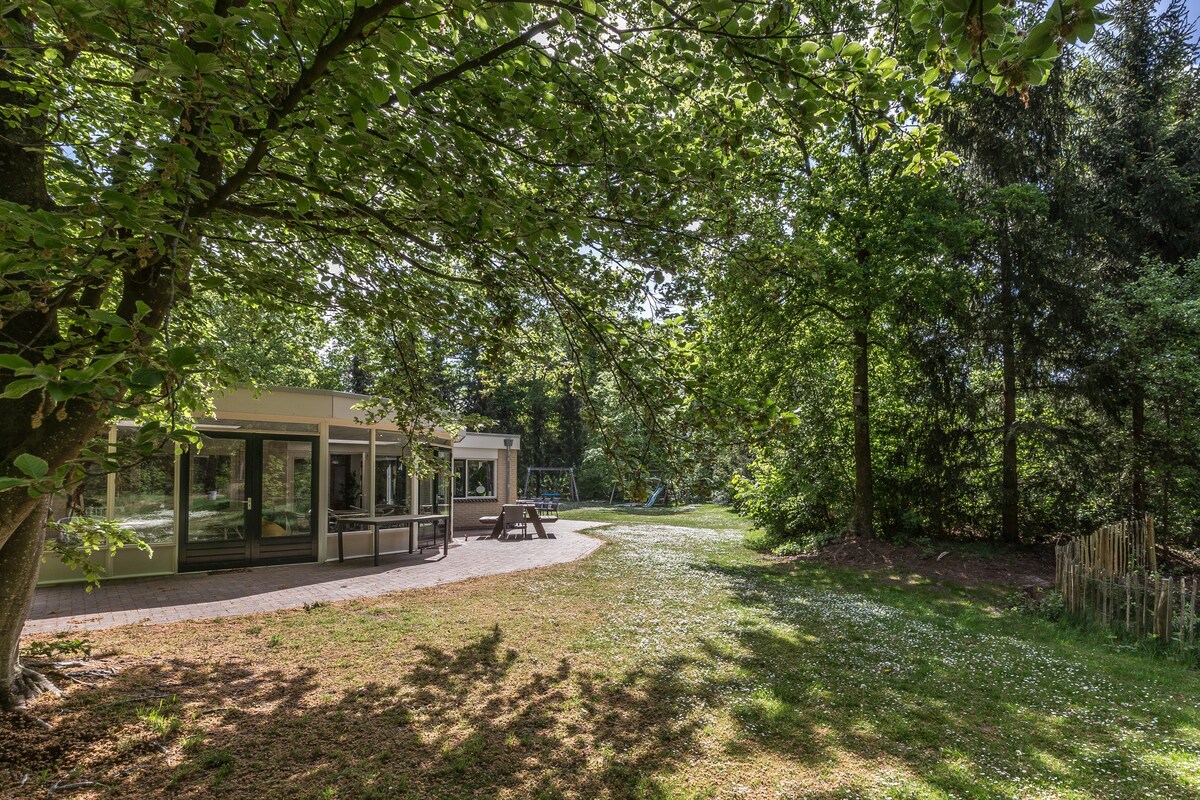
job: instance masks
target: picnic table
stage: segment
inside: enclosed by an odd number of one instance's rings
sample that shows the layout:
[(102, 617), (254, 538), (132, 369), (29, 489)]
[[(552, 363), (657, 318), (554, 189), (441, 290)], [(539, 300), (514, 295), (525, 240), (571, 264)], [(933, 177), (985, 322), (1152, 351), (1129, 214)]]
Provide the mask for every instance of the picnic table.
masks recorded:
[[(411, 528), (413, 523), (433, 522), (435, 527), (434, 547), (437, 543), (436, 538), (439, 527), (441, 532), (444, 555), (448, 555), (449, 539), (449, 514), (409, 514), (404, 515), (369, 516), (354, 517), (346, 521), (369, 526), (373, 531), (373, 552), (375, 565), (379, 565), (380, 545), (380, 528), (389, 526), (393, 527), (408, 526), (410, 534), (409, 543), (409, 553), (414, 552)], [(343, 535), (343, 526), (339, 525), (337, 530), (339, 562), (344, 562)], [(418, 540), (420, 535), (418, 530)]]
[[(532, 524), (536, 533), (539, 538), (549, 538), (543, 523), (557, 521), (557, 517), (542, 517), (537, 507), (530, 503), (518, 503), (524, 510), (524, 520)], [(479, 521), (484, 522), (495, 521), (488, 538), (497, 538), (505, 533), (506, 528), (503, 508), (500, 515), (493, 517), (484, 517)]]

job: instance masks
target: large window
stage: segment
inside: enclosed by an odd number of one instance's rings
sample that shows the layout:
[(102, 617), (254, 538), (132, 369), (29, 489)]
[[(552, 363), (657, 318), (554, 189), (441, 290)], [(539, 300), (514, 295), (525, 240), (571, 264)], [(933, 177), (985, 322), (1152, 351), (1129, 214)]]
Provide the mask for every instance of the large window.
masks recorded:
[[(92, 463), (84, 466), (85, 475), (80, 482), (74, 483), (63, 493), (57, 494), (52, 498), (51, 509), (52, 520), (63, 521), (75, 517), (105, 518), (107, 514), (109, 476), (100, 465)], [(47, 534), (53, 538), (64, 538), (61, 534), (52, 529)]]
[[(175, 458), (173, 448), (168, 446), (153, 455), (147, 456), (118, 471), (115, 478), (115, 504), (112, 515), (123, 527), (135, 530), (142, 539), (151, 544), (171, 542), (174, 537), (174, 488)], [(118, 428), (119, 439), (136, 439), (136, 431)]]
[(454, 461), (455, 498), (496, 498), (495, 481), (495, 460), (458, 459)]
[(407, 446), (406, 437), (396, 432), (376, 430), (375, 487), (375, 502), (376, 512), (380, 514), (403, 514), (409, 512), (409, 488), (408, 471), (405, 461)]
[(448, 487), (448, 475), (451, 465), (451, 450), (434, 449), (433, 454), (432, 473), (422, 477), (419, 482), (419, 509), (421, 513), (441, 513), (447, 509), (448, 503), (447, 493)]
[(57, 495), (53, 498), (51, 512), (54, 519), (59, 520), (78, 516), (104, 518), (107, 514), (107, 492), (108, 476), (98, 464), (89, 464), (84, 467), (86, 475), (81, 482), (75, 483), (63, 494)]
[(366, 458), (369, 448), (369, 429), (333, 426), (329, 430), (328, 444), (330, 457), (328, 496), (329, 509), (334, 512), (360, 512), (365, 509), (364, 488)]

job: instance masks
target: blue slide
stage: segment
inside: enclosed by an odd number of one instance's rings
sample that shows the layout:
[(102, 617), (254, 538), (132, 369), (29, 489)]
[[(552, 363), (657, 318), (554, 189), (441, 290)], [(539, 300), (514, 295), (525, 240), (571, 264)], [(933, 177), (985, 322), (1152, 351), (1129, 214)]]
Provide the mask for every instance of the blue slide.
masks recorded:
[(660, 486), (656, 488), (644, 506), (644, 508), (649, 509), (654, 506), (664, 491), (666, 486)]

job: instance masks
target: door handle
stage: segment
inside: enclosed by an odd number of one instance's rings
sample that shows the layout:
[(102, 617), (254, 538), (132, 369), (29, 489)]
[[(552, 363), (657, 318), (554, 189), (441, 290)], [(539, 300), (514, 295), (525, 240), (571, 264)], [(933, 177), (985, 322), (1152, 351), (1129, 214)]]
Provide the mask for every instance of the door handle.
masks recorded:
[(244, 502), (245, 504), (245, 508), (248, 512), (253, 510), (253, 501), (252, 497), (247, 497)]

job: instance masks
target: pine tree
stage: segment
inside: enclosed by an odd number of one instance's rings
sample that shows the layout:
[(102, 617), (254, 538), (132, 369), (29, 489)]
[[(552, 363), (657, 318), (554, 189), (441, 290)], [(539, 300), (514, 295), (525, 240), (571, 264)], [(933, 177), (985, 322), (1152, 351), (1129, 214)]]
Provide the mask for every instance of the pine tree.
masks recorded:
[(1069, 242), (1083, 220), (1077, 211), (1080, 192), (1069, 158), (1069, 131), (1075, 113), (1068, 102), (1065, 70), (1024, 97), (998, 96), (965, 84), (956, 88), (956, 100), (946, 118), (948, 145), (965, 158), (955, 183), (957, 195), (981, 226), (967, 261), (976, 279), (978, 309), (967, 310), (959, 322), (982, 350), (984, 363), (999, 363), (1001, 381), (999, 442), (1001, 471), (999, 502), (1002, 538), (1012, 544), (1020, 541), (1019, 441), (1029, 427), (1020, 418), (1021, 395), (1048, 381), (1063, 353), (1057, 352), (1079, 324), (1075, 310), (1081, 307), (1077, 265)]
[[(1136, 317), (1145, 312), (1129, 287), (1140, 279), (1146, 258), (1173, 267), (1194, 259), (1200, 251), (1200, 121), (1196, 116), (1200, 90), (1196, 67), (1200, 52), (1183, 0), (1172, 0), (1159, 14), (1155, 0), (1124, 0), (1113, 7), (1114, 22), (1098, 36), (1079, 84), (1088, 110), (1085, 150), (1099, 236), (1104, 250), (1099, 275), (1115, 305), (1107, 304), (1110, 315), (1115, 307), (1123, 317)], [(1132, 455), (1130, 504), (1137, 515), (1147, 512), (1149, 490), (1147, 473), (1153, 457), (1147, 435), (1148, 404), (1153, 389), (1147, 385), (1147, 368), (1138, 355), (1144, 353), (1119, 332), (1128, 325), (1107, 325), (1110, 336), (1098, 350), (1092, 370), (1094, 396), (1112, 392), (1117, 398), (1097, 397), (1099, 403), (1128, 412)]]

